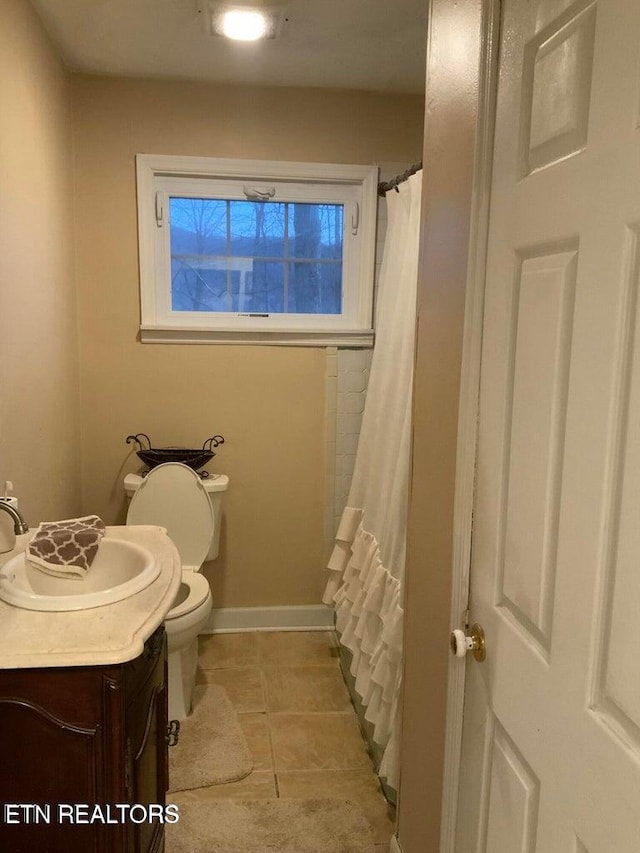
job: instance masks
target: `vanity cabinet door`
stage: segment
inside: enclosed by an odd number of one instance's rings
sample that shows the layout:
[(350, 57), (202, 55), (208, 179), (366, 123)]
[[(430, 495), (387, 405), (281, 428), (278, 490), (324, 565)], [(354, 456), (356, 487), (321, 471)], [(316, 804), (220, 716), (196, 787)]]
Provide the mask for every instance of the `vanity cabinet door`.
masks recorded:
[(89, 806), (123, 803), (164, 806), (167, 782), (167, 754), (166, 637), (162, 626), (147, 642), (143, 654), (132, 662), (109, 666), (0, 670), (0, 853), (160, 853), (163, 849), (164, 826), (160, 822), (82, 823), (64, 816), (60, 806), (82, 804)]
[(95, 709), (100, 705), (101, 685), (92, 671), (65, 669), (55, 670), (0, 670), (0, 754), (2, 758), (0, 777), (0, 850), (15, 853), (33, 853), (38, 850), (54, 853), (102, 853), (104, 840), (90, 825), (77, 825), (60, 818), (60, 804), (100, 803), (101, 769), (104, 763), (104, 731)]

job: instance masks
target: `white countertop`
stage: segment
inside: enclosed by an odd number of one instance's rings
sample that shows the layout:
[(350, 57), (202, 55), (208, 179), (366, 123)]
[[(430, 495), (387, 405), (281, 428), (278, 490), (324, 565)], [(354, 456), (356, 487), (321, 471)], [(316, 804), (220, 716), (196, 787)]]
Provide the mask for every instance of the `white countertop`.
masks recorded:
[[(102, 665), (122, 663), (141, 655), (145, 641), (163, 621), (175, 598), (180, 584), (181, 568), (178, 552), (163, 528), (155, 526), (107, 526), (106, 535), (135, 543), (149, 549), (160, 563), (160, 575), (147, 588), (126, 599), (113, 604), (80, 611), (54, 612), (33, 611), (15, 607), (0, 600), (0, 669)], [(16, 550), (0, 555), (0, 565), (24, 549), (33, 532), (18, 538)]]

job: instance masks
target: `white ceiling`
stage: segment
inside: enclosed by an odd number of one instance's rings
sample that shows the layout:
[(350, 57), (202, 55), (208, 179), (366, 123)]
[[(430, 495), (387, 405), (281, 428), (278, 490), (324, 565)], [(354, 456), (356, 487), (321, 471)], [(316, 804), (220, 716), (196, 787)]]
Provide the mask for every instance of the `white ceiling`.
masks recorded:
[(209, 0), (31, 0), (71, 70), (101, 74), (189, 79), (260, 85), (328, 87), (403, 92), (421, 92), (424, 88), (427, 0), (282, 0), (288, 20), (279, 38), (255, 43), (238, 43), (210, 35), (198, 10)]

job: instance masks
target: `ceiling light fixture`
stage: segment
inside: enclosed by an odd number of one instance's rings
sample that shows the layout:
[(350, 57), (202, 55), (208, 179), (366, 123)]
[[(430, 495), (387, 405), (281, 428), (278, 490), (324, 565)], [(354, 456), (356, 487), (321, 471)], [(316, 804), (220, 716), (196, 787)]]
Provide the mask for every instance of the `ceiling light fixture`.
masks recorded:
[(237, 40), (250, 41), (257, 40), (266, 36), (268, 29), (268, 22), (264, 15), (260, 12), (252, 10), (229, 10), (222, 15), (221, 28), (222, 34), (231, 39)]
[(255, 41), (266, 38), (275, 38), (278, 33), (281, 16), (275, 9), (237, 6), (211, 5), (211, 26), (213, 34), (223, 36), (234, 40), (247, 41)]

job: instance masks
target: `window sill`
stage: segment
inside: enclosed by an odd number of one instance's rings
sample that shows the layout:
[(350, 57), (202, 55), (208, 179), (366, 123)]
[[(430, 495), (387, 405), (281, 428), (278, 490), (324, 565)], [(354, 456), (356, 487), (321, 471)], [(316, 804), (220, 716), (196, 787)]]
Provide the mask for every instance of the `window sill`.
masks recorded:
[(252, 331), (193, 329), (151, 326), (141, 327), (140, 336), (141, 343), (180, 344), (220, 344), (245, 345), (312, 346), (310, 347), (339, 346), (353, 348), (372, 348), (374, 341), (374, 333), (372, 329), (364, 330), (309, 331), (305, 330), (294, 332), (260, 330)]

